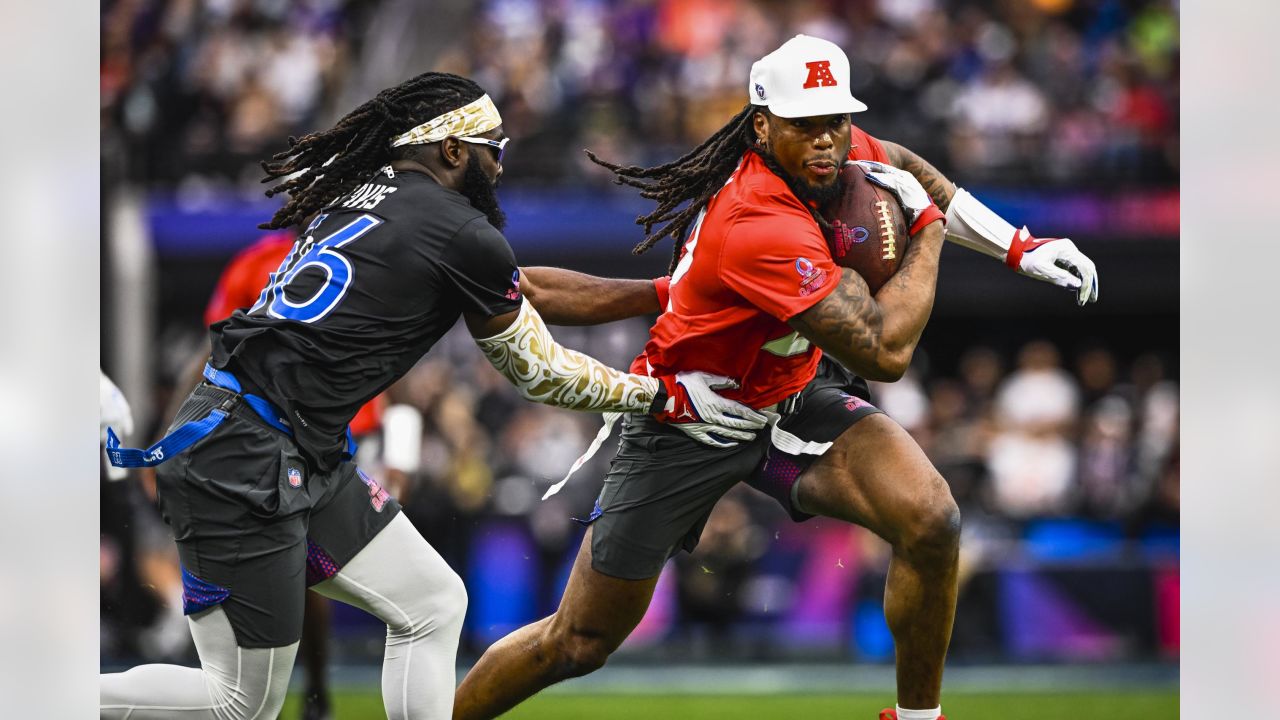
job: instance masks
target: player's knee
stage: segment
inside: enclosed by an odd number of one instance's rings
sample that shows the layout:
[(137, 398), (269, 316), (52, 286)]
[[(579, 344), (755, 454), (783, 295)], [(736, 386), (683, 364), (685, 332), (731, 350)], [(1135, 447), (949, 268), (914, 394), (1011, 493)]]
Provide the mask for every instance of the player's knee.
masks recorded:
[(587, 632), (560, 625), (553, 616), (532, 650), (543, 663), (551, 681), (555, 682), (588, 674), (603, 667), (616, 646), (599, 633)]
[(389, 633), (394, 636), (407, 636), (419, 638), (435, 633), (459, 633), (467, 610), (468, 596), (462, 580), (454, 571), (432, 576), (429, 583), (413, 588), (413, 594), (421, 597), (420, 601), (413, 603), (407, 612), (393, 615), (387, 619)]
[(212, 682), (207, 686), (209, 697), (213, 700), (212, 715), (219, 720), (258, 720), (277, 717), (286, 700), (288, 675), (282, 676), (283, 682), (272, 682), (276, 679), (269, 674), (255, 678), (241, 678), (240, 684), (217, 682)]
[(460, 630), (468, 607), (468, 594), (463, 581), (457, 573), (450, 572), (439, 590), (438, 611), (441, 625), (453, 629)]
[(605, 665), (613, 649), (604, 639), (598, 636), (589, 636), (577, 634), (567, 638), (562, 647), (560, 673), (565, 679), (583, 676), (601, 668)]
[(949, 559), (953, 557), (959, 545), (961, 530), (961, 516), (960, 511), (944, 479), (934, 471), (928, 482), (930, 490), (924, 493), (911, 514), (912, 520), (903, 534), (904, 549), (912, 555)]

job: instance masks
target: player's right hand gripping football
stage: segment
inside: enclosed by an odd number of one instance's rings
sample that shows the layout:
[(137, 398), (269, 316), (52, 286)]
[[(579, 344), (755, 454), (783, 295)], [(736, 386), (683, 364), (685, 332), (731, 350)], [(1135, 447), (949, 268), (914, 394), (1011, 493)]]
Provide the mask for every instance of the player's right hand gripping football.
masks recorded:
[(868, 179), (893, 193), (898, 199), (906, 214), (907, 223), (913, 236), (923, 227), (929, 223), (945, 217), (937, 207), (932, 198), (915, 177), (907, 171), (875, 161), (853, 161), (866, 171)]
[(738, 383), (726, 377), (700, 372), (680, 372), (675, 375), (657, 378), (663, 383), (667, 397), (664, 406), (652, 414), (659, 420), (679, 429), (701, 443), (720, 448), (734, 447), (741, 441), (751, 441), (768, 422), (767, 417), (747, 406), (720, 396), (714, 390), (738, 388)]

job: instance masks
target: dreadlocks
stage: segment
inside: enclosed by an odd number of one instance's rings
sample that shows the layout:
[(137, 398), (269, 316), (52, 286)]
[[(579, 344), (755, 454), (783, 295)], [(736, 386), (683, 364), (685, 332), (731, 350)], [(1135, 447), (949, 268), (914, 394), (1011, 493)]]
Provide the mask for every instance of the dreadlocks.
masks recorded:
[(261, 164), (267, 176), (263, 183), (296, 173), (300, 174), (276, 184), (265, 192), (268, 197), (284, 192), (290, 193), (288, 202), (276, 212), (270, 221), (258, 226), (264, 229), (277, 229), (302, 224), (324, 207), (353, 189), (393, 158), (390, 139), (425, 121), (478, 99), (485, 93), (474, 81), (447, 73), (427, 72), (385, 90), (344, 117), (331, 129), (306, 135), (299, 140), (289, 136), (289, 149), (275, 154)]
[[(650, 168), (617, 165), (600, 159), (588, 150), (590, 160), (614, 172), (616, 183), (639, 188), (641, 196), (658, 202), (658, 207), (651, 213), (637, 217), (636, 223), (644, 226), (647, 237), (632, 250), (636, 255), (645, 252), (664, 237), (671, 236), (676, 242), (670, 267), (673, 272), (685, 242), (685, 234), (699, 212), (732, 174), (745, 151), (754, 145), (752, 114), (759, 109), (749, 104), (724, 126), (691, 152), (673, 162)], [(668, 224), (655, 231), (653, 226), (664, 222)]]

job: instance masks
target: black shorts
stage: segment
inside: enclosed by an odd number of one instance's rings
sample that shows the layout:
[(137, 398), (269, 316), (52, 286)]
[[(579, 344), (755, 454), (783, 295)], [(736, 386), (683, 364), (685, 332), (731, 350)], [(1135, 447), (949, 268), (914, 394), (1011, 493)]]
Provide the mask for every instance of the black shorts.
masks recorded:
[(391, 521), (401, 508), (379, 485), (348, 461), (328, 473), (311, 468), (290, 436), (266, 424), (237, 394), (205, 383), (196, 388), (179, 411), (172, 427), (206, 416), (215, 406), (231, 410), (229, 415), (215, 430), (184, 452), (157, 467), (159, 506), (176, 539), (183, 572), (185, 614), (194, 614), (221, 604), (241, 646), (251, 648), (282, 647), (300, 640), (305, 588), (333, 576)]
[(625, 579), (643, 579), (657, 576), (667, 560), (681, 550), (693, 551), (715, 503), (736, 483), (744, 481), (778, 501), (797, 522), (813, 517), (794, 509), (790, 493), (797, 478), (838, 437), (861, 418), (881, 411), (871, 405), (866, 383), (835, 363), (824, 359), (814, 380), (801, 391), (797, 407), (778, 422), (778, 433), (762, 432), (754, 442), (727, 449), (709, 447), (645, 415), (627, 415), (618, 448), (591, 516), (593, 569), (604, 574)]

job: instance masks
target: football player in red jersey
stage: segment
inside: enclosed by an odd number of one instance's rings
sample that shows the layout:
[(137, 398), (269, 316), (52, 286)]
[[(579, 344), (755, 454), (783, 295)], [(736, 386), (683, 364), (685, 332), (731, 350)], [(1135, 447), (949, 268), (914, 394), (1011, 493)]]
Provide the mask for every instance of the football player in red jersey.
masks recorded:
[[(749, 85), (751, 104), (695, 150), (674, 162), (651, 169), (598, 162), (660, 205), (638, 221), (648, 233), (639, 253), (667, 235), (676, 240), (670, 282), (656, 282), (661, 314), (633, 371), (662, 374), (693, 366), (736, 381), (724, 395), (775, 417), (769, 432), (748, 445), (718, 449), (692, 445), (657, 419), (630, 415), (557, 613), (515, 632), (491, 646), (457, 689), (454, 720), (492, 719), (552, 683), (598, 670), (644, 616), (664, 562), (681, 550), (692, 551), (714, 503), (742, 479), (775, 497), (797, 522), (818, 514), (864, 525), (892, 544), (893, 552), (885, 595), (885, 614), (897, 648), (898, 707), (881, 711), (881, 720), (939, 720), (942, 673), (955, 611), (960, 515), (945, 481), (907, 432), (870, 404), (864, 378), (893, 381), (905, 372), (931, 311), (943, 238), (994, 256), (1020, 272), (1074, 290), (1080, 305), (1098, 298), (1094, 265), (1067, 239), (1038, 240), (1008, 224), (908, 149), (876, 140), (851, 124), (850, 114), (867, 108), (849, 94), (848, 57), (833, 43), (801, 35), (753, 65)], [(913, 239), (895, 276), (874, 295), (856, 272), (835, 266), (821, 232), (817, 208), (840, 194), (839, 170), (845, 159), (864, 162), (873, 180), (895, 192), (906, 209)]]

